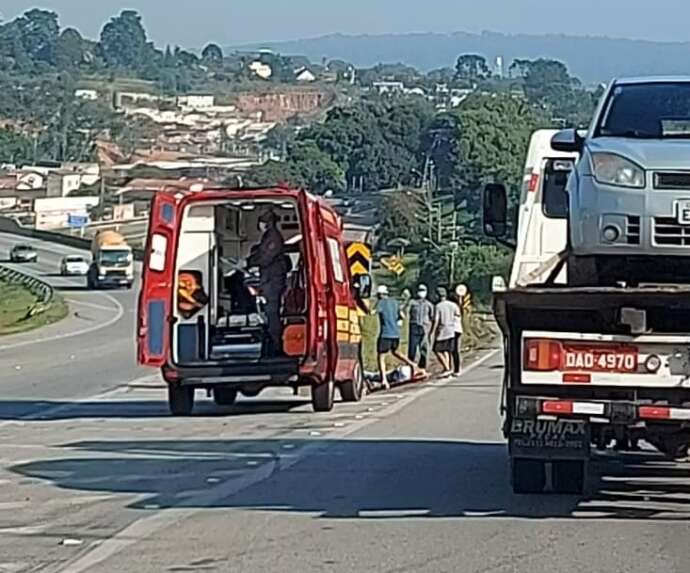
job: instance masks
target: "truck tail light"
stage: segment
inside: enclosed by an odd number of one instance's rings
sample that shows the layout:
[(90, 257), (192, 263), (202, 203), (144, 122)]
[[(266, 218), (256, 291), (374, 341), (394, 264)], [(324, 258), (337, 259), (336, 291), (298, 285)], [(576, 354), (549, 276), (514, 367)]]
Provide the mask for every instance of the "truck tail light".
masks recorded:
[(591, 374), (565, 373), (562, 378), (564, 384), (590, 384), (592, 380)]
[(571, 401), (545, 401), (542, 405), (542, 414), (556, 415), (560, 414), (565, 415), (570, 415), (574, 413), (574, 403)]
[(547, 372), (559, 370), (562, 366), (563, 348), (560, 342), (552, 340), (540, 339), (531, 339), (525, 341), (524, 350), (524, 359), (523, 368), (526, 370)]
[(671, 408), (667, 407), (643, 406), (639, 408), (639, 416), (641, 419), (662, 420), (667, 420), (671, 419)]

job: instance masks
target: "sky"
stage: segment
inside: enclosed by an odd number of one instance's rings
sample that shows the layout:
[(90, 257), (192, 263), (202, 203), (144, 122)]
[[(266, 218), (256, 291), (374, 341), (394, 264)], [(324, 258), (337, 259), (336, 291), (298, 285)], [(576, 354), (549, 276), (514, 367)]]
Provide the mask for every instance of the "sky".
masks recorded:
[(62, 25), (76, 27), (87, 37), (97, 38), (103, 23), (122, 9), (135, 9), (141, 13), (150, 36), (157, 45), (173, 44), (189, 48), (199, 48), (211, 41), (230, 46), (256, 42), (308, 38), (332, 33), (371, 34), (414, 32), (491, 31), (510, 33), (591, 35), (669, 41), (690, 41), (690, 1), (682, 0), (580, 0), (573, 4), (558, 0), (197, 0), (190, 1), (172, 0), (0, 0), (0, 13), (5, 21), (33, 7), (51, 9), (60, 15)]

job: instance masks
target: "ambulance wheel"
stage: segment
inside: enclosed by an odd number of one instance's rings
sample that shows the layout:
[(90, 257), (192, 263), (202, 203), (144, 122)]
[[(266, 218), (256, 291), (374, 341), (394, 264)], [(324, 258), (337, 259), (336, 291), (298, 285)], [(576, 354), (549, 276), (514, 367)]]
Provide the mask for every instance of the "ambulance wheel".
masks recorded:
[(362, 400), (364, 393), (364, 381), (361, 364), (357, 362), (352, 380), (342, 383), (339, 388), (341, 397), (344, 402), (359, 402)]
[(220, 406), (231, 406), (235, 404), (237, 397), (238, 393), (235, 389), (220, 387), (218, 387), (213, 389), (213, 395), (215, 403)]
[(174, 416), (184, 417), (189, 416), (193, 413), (195, 394), (194, 388), (176, 384), (168, 386), (168, 396), (170, 412)]
[(329, 412), (333, 410), (334, 403), (335, 386), (333, 380), (330, 381), (312, 385), (312, 405), (315, 412)]
[(582, 461), (560, 461), (552, 463), (552, 475), (553, 489), (554, 493), (574, 495), (579, 495), (583, 493), (585, 481), (585, 463)]
[(523, 459), (512, 459), (512, 482), (514, 494), (536, 494), (543, 493), (546, 483), (546, 467), (544, 462), (539, 460)]

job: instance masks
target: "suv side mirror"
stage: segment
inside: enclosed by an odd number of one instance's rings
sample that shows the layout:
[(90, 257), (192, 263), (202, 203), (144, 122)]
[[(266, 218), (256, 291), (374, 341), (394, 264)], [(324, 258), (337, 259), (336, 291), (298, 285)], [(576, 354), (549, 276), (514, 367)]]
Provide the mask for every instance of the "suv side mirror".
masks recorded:
[(553, 150), (568, 153), (581, 153), (584, 146), (584, 138), (578, 130), (574, 129), (567, 129), (559, 132), (554, 135), (551, 141), (551, 146)]
[(483, 196), (483, 222), (484, 232), (488, 237), (497, 238), (505, 236), (507, 232), (507, 219), (508, 213), (507, 198), (507, 194), (505, 186), (501, 184), (488, 184), (485, 188)]

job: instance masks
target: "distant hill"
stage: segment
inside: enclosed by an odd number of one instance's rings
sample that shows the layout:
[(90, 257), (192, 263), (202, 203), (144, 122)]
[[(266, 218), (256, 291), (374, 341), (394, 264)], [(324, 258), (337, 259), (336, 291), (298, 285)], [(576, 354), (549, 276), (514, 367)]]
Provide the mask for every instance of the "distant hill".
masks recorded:
[(425, 71), (452, 65), (460, 53), (481, 53), (490, 61), (501, 55), (508, 66), (514, 58), (528, 58), (546, 57), (565, 61), (572, 73), (587, 83), (607, 80), (614, 76), (690, 74), (690, 43), (669, 43), (600, 37), (553, 35), (511, 35), (489, 32), (478, 34), (458, 32), (453, 34), (419, 33), (392, 35), (361, 35), (353, 36), (337, 34), (309, 39), (281, 42), (271, 42), (240, 47), (239, 49), (269, 48), (284, 54), (299, 54), (308, 56), (313, 62), (320, 62), (322, 58), (346, 60), (362, 67), (368, 67), (380, 63), (404, 63)]

